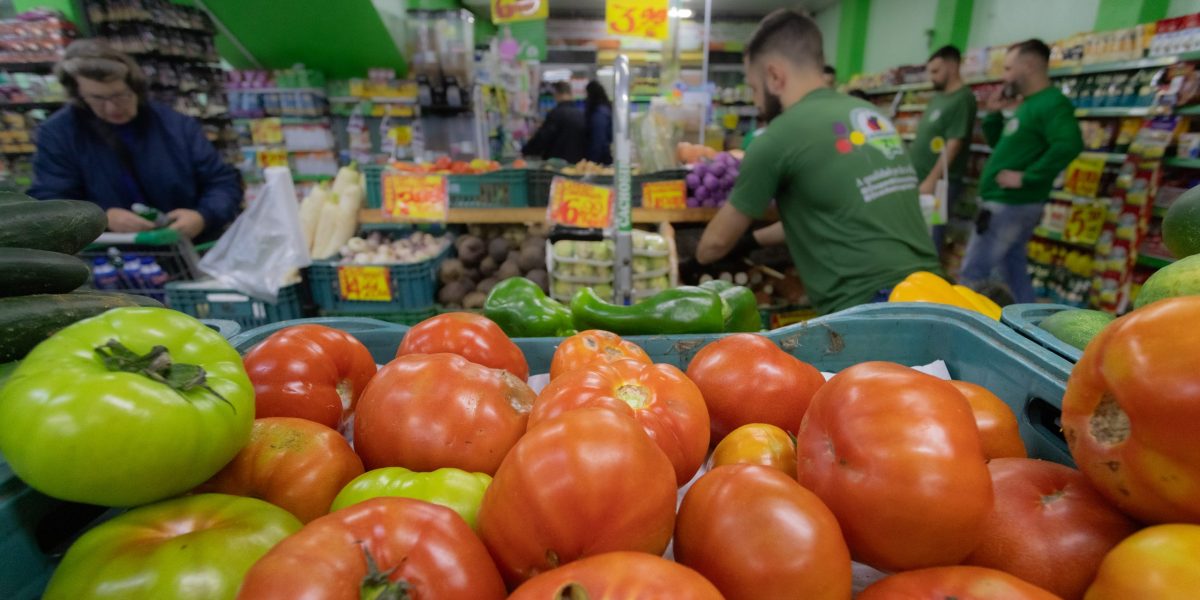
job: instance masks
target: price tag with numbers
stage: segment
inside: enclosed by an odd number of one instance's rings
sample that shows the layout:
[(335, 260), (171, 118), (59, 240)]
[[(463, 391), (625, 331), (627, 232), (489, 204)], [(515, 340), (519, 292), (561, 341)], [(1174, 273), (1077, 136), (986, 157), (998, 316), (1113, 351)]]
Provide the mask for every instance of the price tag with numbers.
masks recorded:
[(556, 176), (552, 181), (549, 205), (547, 209), (547, 220), (553, 224), (582, 228), (607, 228), (612, 225), (613, 191), (610, 187), (588, 184)]
[(385, 171), (382, 175), (382, 209), (385, 217), (424, 222), (445, 222), (448, 215), (448, 194), (446, 177), (441, 175), (419, 175)]
[(1068, 166), (1065, 179), (1064, 189), (1070, 193), (1089, 198), (1094, 198), (1098, 195), (1101, 177), (1104, 169), (1105, 160), (1097, 157), (1082, 156), (1077, 158)]
[(385, 266), (359, 265), (345, 265), (338, 267), (338, 277), (340, 293), (343, 300), (352, 301), (389, 302), (393, 301), (390, 282), (390, 268)]
[(1096, 243), (1108, 217), (1108, 207), (1107, 202), (1100, 201), (1078, 202), (1073, 205), (1062, 235), (1068, 241), (1089, 244)]
[(544, 20), (548, 18), (548, 8), (549, 0), (490, 0), (492, 21), (496, 24), (519, 21)]
[(642, 183), (642, 204), (645, 208), (662, 209), (679, 209), (686, 208), (686, 184), (684, 180), (673, 180), (669, 181), (649, 182)]
[(661, 40), (665, 40), (668, 35), (668, 16), (669, 0), (606, 0), (606, 13), (607, 33), (613, 35), (639, 37)]
[(279, 166), (289, 166), (287, 152), (285, 148), (264, 148), (256, 152), (256, 158), (258, 167), (263, 168)]

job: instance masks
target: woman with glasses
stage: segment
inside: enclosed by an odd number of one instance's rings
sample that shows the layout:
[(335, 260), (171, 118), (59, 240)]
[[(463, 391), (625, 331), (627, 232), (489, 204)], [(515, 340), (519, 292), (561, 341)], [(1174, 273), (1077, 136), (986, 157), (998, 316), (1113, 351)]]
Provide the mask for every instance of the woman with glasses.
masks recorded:
[(146, 79), (132, 58), (94, 40), (79, 40), (72, 43), (54, 71), (72, 100), (37, 128), (37, 151), (33, 159), (34, 181), (28, 193), (38, 199), (77, 199), (91, 201), (106, 209), (110, 231), (132, 233), (155, 228), (155, 224), (130, 210), (138, 202), (166, 215), (170, 227), (191, 238), (217, 236), (236, 215), (242, 194), (238, 172), (223, 162), (196, 120), (148, 99)]

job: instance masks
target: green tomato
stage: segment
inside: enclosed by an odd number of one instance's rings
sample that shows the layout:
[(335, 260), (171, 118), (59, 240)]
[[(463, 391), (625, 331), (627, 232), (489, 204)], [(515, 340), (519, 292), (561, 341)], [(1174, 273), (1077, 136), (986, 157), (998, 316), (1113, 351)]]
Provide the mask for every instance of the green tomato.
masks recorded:
[(351, 481), (336, 497), (331, 506), (331, 512), (377, 497), (402, 497), (420, 500), (444, 506), (457, 512), (473, 529), (477, 529), (477, 516), (484, 493), (493, 479), (485, 473), (473, 473), (454, 468), (443, 468), (430, 472), (416, 472), (400, 467), (388, 467), (369, 471)]
[(30, 486), (48, 495), (66, 500), (109, 506), (136, 506), (183, 493), (214, 476), (248, 441), (254, 417), (254, 392), (237, 353), (220, 334), (191, 317), (169, 309), (135, 307), (115, 309), (66, 327), (31, 351), (0, 391), (0, 450), (15, 473)]
[(233, 599), (249, 568), (279, 541), (301, 529), (300, 521), (285, 510), (258, 499), (220, 494), (202, 494), (173, 499), (131, 510), (97, 526), (83, 535), (71, 546), (49, 582), (44, 600), (108, 599), (203, 600)]

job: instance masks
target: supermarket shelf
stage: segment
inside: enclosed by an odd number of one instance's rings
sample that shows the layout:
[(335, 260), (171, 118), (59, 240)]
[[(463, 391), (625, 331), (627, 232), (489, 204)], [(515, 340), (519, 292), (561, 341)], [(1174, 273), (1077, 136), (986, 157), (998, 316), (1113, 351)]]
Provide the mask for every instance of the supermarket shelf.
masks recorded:
[[(914, 83), (902, 84), (862, 90), (868, 95), (875, 95), (908, 91), (920, 91), (932, 89), (932, 85), (928, 82), (918, 82)], [(978, 77), (964, 80), (964, 83), (969, 86), (998, 82), (1001, 79), (997, 77)]]
[(1175, 110), (1175, 114), (1185, 116), (1191, 116), (1200, 115), (1200, 104), (1192, 105), (1181, 107)]
[(1177, 259), (1166, 257), (1160, 257), (1156, 256), (1139, 254), (1137, 260), (1137, 264), (1143, 266), (1160, 269), (1173, 263)]
[(1156, 217), (1164, 217), (1169, 209), (1169, 207), (1153, 206), (1152, 209), (1152, 215)]
[(1095, 245), (1074, 241), (1070, 241), (1063, 238), (1062, 234), (1047, 230), (1041, 227), (1039, 227), (1034, 230), (1034, 235), (1037, 237), (1085, 249), (1093, 249)]
[(329, 98), (329, 102), (340, 104), (356, 104), (362, 102), (369, 102), (375, 104), (394, 104), (411, 105), (415, 106), (417, 103), (417, 98), (397, 97), (382, 97), (339, 96)]
[(1083, 202), (1108, 201), (1111, 199), (1104, 197), (1100, 197), (1094, 198), (1081, 196), (1062, 190), (1052, 190), (1049, 195), (1051, 199), (1067, 201), (1079, 201)]
[(926, 108), (926, 104), (902, 104), (897, 107), (897, 112), (923, 112)]
[(1200, 169), (1200, 159), (1174, 158), (1166, 158), (1163, 162), (1164, 166), (1173, 167), (1195, 169)]
[(329, 117), (324, 115), (314, 116), (271, 116), (252, 117), (236, 117), (231, 120), (237, 121), (249, 121), (260, 120), (270, 118), (279, 118), (282, 124), (314, 124), (327, 123)]
[[(534, 208), (450, 208), (446, 223), (454, 224), (499, 224), (543, 222), (546, 218), (546, 207)], [(716, 208), (662, 209), (633, 208), (631, 217), (635, 223), (657, 223), (661, 222), (684, 223), (700, 223), (709, 221), (716, 213)], [(394, 222), (402, 222), (404, 220), (385, 218), (380, 209), (362, 209), (359, 214), (359, 223), (364, 224), (374, 224)]]
[(42, 61), (38, 62), (0, 62), (0, 71), (21, 72), (27, 72), (50, 71), (57, 63), (57, 61)]
[(321, 88), (292, 88), (288, 87), (282, 88), (276, 88), (227, 88), (224, 92), (229, 93), (239, 92), (237, 93), (256, 94), (279, 93), (308, 93), (323, 96), (325, 96), (325, 90)]
[(1148, 116), (1154, 114), (1170, 114), (1169, 108), (1163, 107), (1100, 107), (1098, 108), (1077, 108), (1074, 115), (1079, 118), (1088, 117), (1137, 117)]
[(970, 149), (973, 152), (988, 154), (992, 153), (992, 149), (989, 145), (985, 144), (971, 144)]
[(1125, 162), (1128, 154), (1122, 153), (1100, 152), (1085, 151), (1080, 154), (1081, 157), (1096, 158), (1103, 158), (1107, 163), (1118, 164)]
[(916, 133), (904, 133), (899, 135), (903, 141), (909, 142), (914, 141), (916, 137)]
[(16, 102), (0, 103), (0, 110), (17, 110), (26, 109), (49, 108), (55, 108), (63, 105), (67, 101), (63, 100), (33, 100), (35, 101)]
[(1053, 69), (1049, 71), (1049, 77), (1057, 77), (1084, 74), (1117, 71), (1166, 66), (1181, 62), (1200, 60), (1200, 52), (1190, 52), (1176, 55), (1104, 63), (1100, 63)]

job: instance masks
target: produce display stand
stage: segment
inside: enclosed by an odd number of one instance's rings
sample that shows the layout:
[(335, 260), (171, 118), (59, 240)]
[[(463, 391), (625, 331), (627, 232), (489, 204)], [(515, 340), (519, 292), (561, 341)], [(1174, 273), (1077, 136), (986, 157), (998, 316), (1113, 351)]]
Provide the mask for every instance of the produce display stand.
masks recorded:
[(271, 323), (295, 319), (302, 315), (300, 292), (301, 284), (293, 284), (280, 288), (277, 303), (270, 303), (255, 299), (211, 280), (170, 282), (166, 286), (167, 306), (200, 319), (218, 319), (234, 321), (243, 328), (257, 327)]
[(1056, 313), (1068, 310), (1075, 310), (1075, 307), (1058, 304), (1040, 304), (1033, 303), (1008, 305), (1002, 309), (1001, 322), (1007, 325), (1027, 338), (1048, 349), (1072, 363), (1078, 362), (1082, 355), (1082, 350), (1060, 340), (1048, 331), (1040, 327), (1040, 323), (1045, 319)]

